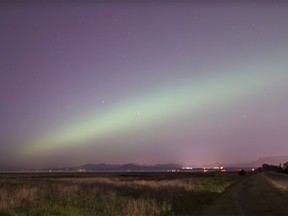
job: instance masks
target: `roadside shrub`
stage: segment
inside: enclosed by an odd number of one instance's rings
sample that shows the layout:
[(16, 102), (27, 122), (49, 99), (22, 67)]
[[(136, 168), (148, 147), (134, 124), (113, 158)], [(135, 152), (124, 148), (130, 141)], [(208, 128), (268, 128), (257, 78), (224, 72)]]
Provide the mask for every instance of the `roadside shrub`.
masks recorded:
[(238, 173), (238, 175), (242, 176), (246, 175), (246, 173), (244, 169), (240, 169)]

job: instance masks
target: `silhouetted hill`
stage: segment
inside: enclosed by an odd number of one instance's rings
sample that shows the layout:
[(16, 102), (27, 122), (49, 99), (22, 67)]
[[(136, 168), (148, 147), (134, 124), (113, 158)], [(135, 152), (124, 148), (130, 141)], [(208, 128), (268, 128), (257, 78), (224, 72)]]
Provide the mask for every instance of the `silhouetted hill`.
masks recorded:
[(276, 156), (262, 157), (255, 161), (244, 163), (246, 162), (241, 163), (231, 164), (225, 164), (225, 167), (261, 167), (263, 163), (264, 164), (268, 164), (277, 165), (277, 167), (280, 163), (282, 164), (288, 161), (288, 155), (284, 156)]

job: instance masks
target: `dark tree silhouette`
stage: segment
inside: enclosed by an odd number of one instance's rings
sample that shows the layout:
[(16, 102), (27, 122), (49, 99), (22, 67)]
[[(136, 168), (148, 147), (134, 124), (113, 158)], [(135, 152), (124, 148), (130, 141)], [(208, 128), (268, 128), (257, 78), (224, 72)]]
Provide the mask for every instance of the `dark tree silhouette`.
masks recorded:
[(244, 169), (240, 169), (238, 173), (238, 174), (242, 176), (246, 175), (246, 173)]
[(283, 164), (283, 172), (288, 174), (288, 162), (287, 162)]

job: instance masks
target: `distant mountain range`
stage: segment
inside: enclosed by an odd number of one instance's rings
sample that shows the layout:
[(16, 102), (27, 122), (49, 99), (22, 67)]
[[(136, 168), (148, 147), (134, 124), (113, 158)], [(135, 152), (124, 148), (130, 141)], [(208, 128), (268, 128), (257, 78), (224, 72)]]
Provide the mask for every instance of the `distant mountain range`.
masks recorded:
[[(97, 164), (86, 164), (78, 166), (72, 167), (53, 168), (45, 169), (40, 169), (40, 171), (45, 171), (49, 170), (58, 171), (71, 171), (69, 172), (78, 171), (89, 171), (102, 172), (106, 171), (111, 172), (113, 171), (118, 172), (125, 171), (125, 172), (129, 171), (133, 172), (134, 171), (160, 171), (175, 170), (180, 169), (185, 165), (179, 164), (170, 163), (164, 164), (157, 164), (153, 165), (139, 164), (132, 163), (124, 164), (110, 164), (101, 163)], [(221, 164), (226, 168), (255, 168), (260, 167), (264, 164), (270, 164), (277, 165), (282, 164), (288, 161), (288, 155), (283, 156), (278, 156), (262, 157), (255, 161), (231, 164)], [(15, 171), (20, 170), (25, 171), (36, 171), (33, 169), (16, 169), (0, 168), (0, 171)], [(197, 167), (210, 167), (219, 166), (221, 163), (214, 163), (214, 164), (199, 166)], [(194, 166), (193, 168), (198, 168)]]
[[(141, 164), (135, 164), (131, 163), (127, 164), (110, 164), (101, 163), (97, 164), (85, 164), (80, 166), (63, 168), (54, 168), (51, 170), (56, 170), (77, 171), (81, 170), (90, 171), (161, 171), (168, 170), (179, 169), (184, 166), (181, 164), (175, 164), (171, 163), (167, 164), (145, 165)], [(284, 163), (288, 161), (288, 155), (286, 156), (278, 156), (262, 157), (255, 161), (231, 164), (224, 164), (224, 167), (239, 168), (254, 168), (262, 166), (262, 164), (266, 163), (267, 164), (279, 165), (280, 163)], [(219, 166), (219, 163), (211, 165), (206, 165), (202, 167), (208, 167)]]

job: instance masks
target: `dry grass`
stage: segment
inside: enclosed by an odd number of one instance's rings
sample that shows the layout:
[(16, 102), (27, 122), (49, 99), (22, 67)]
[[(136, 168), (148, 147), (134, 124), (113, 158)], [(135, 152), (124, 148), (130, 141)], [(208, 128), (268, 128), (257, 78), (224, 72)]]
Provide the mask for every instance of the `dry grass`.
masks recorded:
[(61, 180), (66, 181), (75, 184), (92, 184), (96, 185), (103, 184), (112, 185), (117, 187), (121, 187), (126, 186), (138, 188), (141, 187), (158, 188), (171, 187), (182, 188), (187, 191), (191, 191), (196, 187), (202, 184), (205, 180), (202, 178), (195, 178), (181, 179), (159, 180), (136, 180), (124, 181), (118, 178), (107, 178), (100, 177), (96, 178), (82, 178), (74, 179), (76, 178), (67, 179), (63, 179)]
[(14, 215), (116, 215), (164, 215), (189, 214), (198, 210), (217, 196), (216, 191), (223, 188), (223, 184), (216, 181), (214, 177), (204, 178), (192, 177), (176, 179), (158, 179), (154, 180), (142, 178), (102, 177), (98, 177), (80, 178), (76, 177), (56, 178), (45, 177), (37, 179), (31, 178), (26, 178), (0, 179), (0, 213), (2, 212)]
[(0, 188), (0, 209), (4, 209), (18, 207), (22, 205), (27, 205), (27, 204), (35, 202), (40, 196), (40, 192), (38, 188), (34, 187), (32, 187), (22, 186), (22, 187), (12, 190), (7, 187), (4, 187)]
[[(126, 210), (125, 215), (129, 216), (142, 215), (160, 215), (161, 213), (161, 209), (159, 209), (159, 207), (156, 201), (154, 200), (147, 200), (139, 199), (137, 200), (133, 199), (128, 201)], [(169, 212), (169, 209), (167, 209), (167, 212)], [(164, 212), (166, 212), (165, 209)]]

